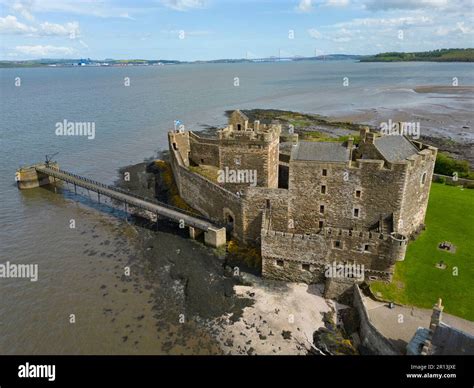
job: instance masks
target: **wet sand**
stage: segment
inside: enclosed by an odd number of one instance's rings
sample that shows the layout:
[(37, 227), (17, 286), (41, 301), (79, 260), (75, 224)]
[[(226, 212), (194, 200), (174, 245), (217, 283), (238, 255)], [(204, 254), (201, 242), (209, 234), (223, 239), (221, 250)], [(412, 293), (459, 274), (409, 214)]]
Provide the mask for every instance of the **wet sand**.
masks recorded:
[(426, 86), (419, 86), (414, 88), (414, 91), (418, 93), (431, 93), (452, 94), (461, 94), (474, 93), (474, 86), (452, 86), (428, 85)]
[[(384, 107), (361, 110), (341, 114), (329, 118), (335, 121), (348, 121), (354, 123), (369, 125), (374, 128), (378, 128), (382, 122), (400, 122), (398, 121), (420, 123), (420, 140), (425, 143), (434, 146), (456, 158), (469, 161), (470, 165), (474, 168), (474, 86), (421, 86), (413, 89), (416, 93), (427, 94), (427, 103), (414, 106), (405, 106), (397, 109)], [(451, 104), (447, 104), (447, 99), (456, 99), (455, 109)]]

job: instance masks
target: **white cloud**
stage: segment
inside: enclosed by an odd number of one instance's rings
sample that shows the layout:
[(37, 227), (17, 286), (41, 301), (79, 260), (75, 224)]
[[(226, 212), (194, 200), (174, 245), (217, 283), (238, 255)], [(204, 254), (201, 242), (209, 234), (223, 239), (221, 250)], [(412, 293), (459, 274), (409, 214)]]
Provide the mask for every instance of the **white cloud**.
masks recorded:
[(202, 36), (209, 35), (213, 32), (206, 30), (189, 30), (191, 31), (183, 30), (162, 30), (161, 33), (169, 35), (175, 35), (179, 37), (182, 33), (185, 37), (194, 36)]
[(315, 39), (319, 39), (322, 36), (320, 32), (317, 30), (313, 28), (312, 28), (308, 30), (308, 34), (311, 35), (309, 36)]
[(354, 19), (349, 22), (344, 22), (335, 24), (336, 27), (351, 27), (355, 26), (372, 27), (391, 27), (408, 26), (420, 25), (433, 24), (433, 18), (426, 16), (407, 16), (409, 17), (387, 18), (360, 18)]
[[(316, 0), (301, 0), (296, 8), (297, 11), (304, 13), (310, 13), (314, 8), (316, 4)], [(320, 6), (335, 7), (345, 7), (349, 5), (350, 1), (348, 0), (325, 0), (324, 2), (320, 1)]]
[(345, 7), (349, 5), (349, 0), (327, 0), (325, 4), (326, 5), (332, 7)]
[(165, 6), (174, 10), (181, 11), (187, 11), (193, 9), (205, 8), (206, 2), (203, 0), (161, 0), (161, 3)]
[(11, 7), (12, 11), (20, 15), (24, 18), (30, 21), (34, 21), (34, 17), (31, 11), (31, 6), (33, 2), (29, 0), (23, 0), (21, 1), (16, 1)]
[(295, 8), (299, 11), (304, 13), (308, 13), (312, 11), (313, 9), (313, 7), (312, 0), (300, 0), (300, 2), (298, 6)]
[(80, 31), (78, 22), (70, 22), (63, 25), (53, 23), (45, 22), (40, 24), (40, 35), (47, 36), (66, 36), (75, 37), (79, 36)]
[(41, 13), (53, 13), (76, 14), (93, 16), (103, 18), (121, 18), (132, 19), (132, 14), (140, 12), (149, 12), (150, 9), (159, 7), (158, 1), (154, 5), (138, 1), (134, 2), (130, 1), (98, 0), (0, 0), (1, 5), (9, 8), (14, 13), (30, 21), (34, 20), (34, 15)]
[(441, 26), (436, 29), (435, 34), (438, 36), (445, 36), (449, 34), (452, 30), (453, 29), (449, 29), (451, 28)]
[(68, 56), (72, 55), (75, 51), (69, 47), (65, 47), (46, 45), (24, 45), (22, 46), (16, 46), (15, 50), (17, 53), (26, 55), (30, 57), (40, 58), (44, 58), (50, 56)]
[(65, 23), (64, 25), (55, 23), (45, 22), (35, 26), (30, 26), (20, 22), (18, 20), (15, 16), (9, 15), (4, 18), (0, 18), (0, 33), (3, 34), (26, 35), (34, 37), (59, 36), (69, 36), (70, 38), (74, 38), (78, 37), (80, 33), (79, 24), (78, 22), (73, 22)]
[(402, 9), (407, 10), (429, 8), (439, 8), (448, 5), (448, 0), (382, 0), (369, 0), (366, 4), (366, 8), (373, 11)]
[(137, 20), (131, 16), (130, 16), (128, 12), (124, 12), (118, 15), (120, 16), (118, 17), (127, 19), (132, 20)]
[(469, 34), (474, 32), (474, 29), (470, 27), (466, 27), (464, 22), (458, 22), (457, 25), (457, 29), (458, 29), (464, 34)]
[(18, 21), (16, 17), (11, 15), (9, 15), (3, 18), (0, 17), (0, 34), (30, 34), (36, 32), (36, 28), (29, 26)]

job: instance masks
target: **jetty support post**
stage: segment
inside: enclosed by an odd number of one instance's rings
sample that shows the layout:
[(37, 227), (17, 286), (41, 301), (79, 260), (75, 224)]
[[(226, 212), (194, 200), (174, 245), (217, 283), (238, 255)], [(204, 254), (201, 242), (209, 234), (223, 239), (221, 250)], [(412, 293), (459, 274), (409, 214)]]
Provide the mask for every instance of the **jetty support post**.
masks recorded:
[(215, 248), (218, 248), (222, 246), (225, 246), (226, 242), (226, 229), (224, 228), (217, 228), (209, 227), (205, 232), (204, 239), (206, 244)]
[(203, 231), (194, 227), (190, 226), (189, 227), (189, 235), (191, 239), (195, 239), (200, 235), (204, 232)]

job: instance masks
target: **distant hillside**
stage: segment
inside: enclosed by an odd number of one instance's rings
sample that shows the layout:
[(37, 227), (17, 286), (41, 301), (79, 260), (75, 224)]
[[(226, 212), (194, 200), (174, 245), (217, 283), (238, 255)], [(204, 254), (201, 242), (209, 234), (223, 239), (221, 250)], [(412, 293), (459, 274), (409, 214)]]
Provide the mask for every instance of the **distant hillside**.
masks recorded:
[(432, 51), (405, 53), (407, 52), (392, 52), (382, 53), (372, 56), (368, 56), (360, 58), (360, 62), (396, 62), (419, 61), (449, 62), (474, 62), (474, 49), (470, 48), (465, 49), (441, 49)]

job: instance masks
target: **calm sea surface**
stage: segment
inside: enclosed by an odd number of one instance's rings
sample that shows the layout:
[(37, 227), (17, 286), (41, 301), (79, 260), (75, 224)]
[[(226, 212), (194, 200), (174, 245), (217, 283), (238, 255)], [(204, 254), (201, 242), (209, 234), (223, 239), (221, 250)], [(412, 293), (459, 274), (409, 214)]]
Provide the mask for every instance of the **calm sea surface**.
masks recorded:
[[(138, 276), (128, 283), (121, 280), (123, 267), (132, 257), (139, 262), (134, 228), (110, 210), (94, 206), (92, 201), (75, 201), (71, 194), (58, 194), (43, 188), (19, 192), (14, 183), (15, 170), (20, 166), (44, 160), (45, 154), (59, 153), (56, 157), (62, 168), (108, 183), (116, 181), (118, 167), (140, 162), (167, 148), (167, 132), (177, 118), (189, 128), (197, 130), (204, 124), (221, 125), (225, 123), (224, 110), (238, 108), (276, 108), (335, 115), (373, 108), (396, 109), (422, 108), (435, 112), (443, 109), (455, 115), (466, 106), (456, 98), (447, 98), (415, 93), (410, 89), (419, 85), (451, 85), (453, 77), (457, 77), (461, 85), (474, 85), (473, 65), (424, 63), (387, 64), (344, 62), (301, 62), (297, 63), (216, 64), (116, 68), (56, 68), (0, 69), (0, 264), (7, 262), (39, 265), (39, 281), (31, 282), (27, 279), (0, 279), (0, 354), (210, 353), (215, 351), (212, 335), (201, 329), (180, 330), (172, 314), (166, 314), (177, 301), (165, 291), (150, 287), (146, 278)], [(165, 233), (158, 233), (155, 240), (163, 247), (163, 254), (180, 249), (179, 253), (196, 262), (209, 259), (211, 251), (189, 240)], [(55, 136), (55, 124), (66, 119), (71, 122), (95, 122), (95, 139)], [(76, 219), (76, 229), (69, 229), (70, 219)], [(21, 87), (15, 86), (15, 77), (21, 77)], [(76, 316), (76, 324), (69, 323), (71, 313)], [(343, 87), (343, 78), (348, 76), (349, 86)], [(130, 86), (124, 86), (124, 77), (129, 77)], [(156, 311), (157, 299), (162, 307)], [(236, 76), (240, 86), (234, 86)]]

